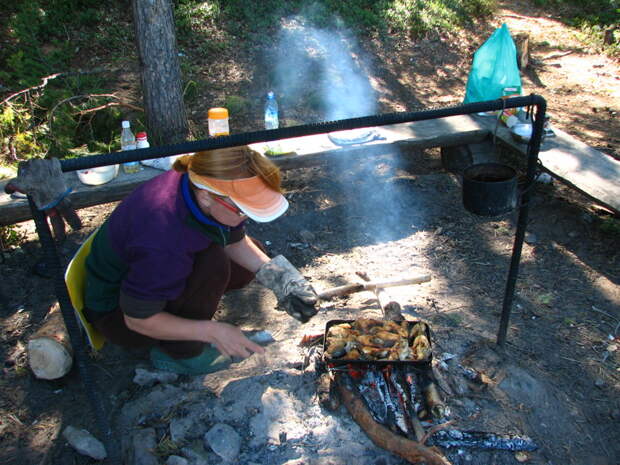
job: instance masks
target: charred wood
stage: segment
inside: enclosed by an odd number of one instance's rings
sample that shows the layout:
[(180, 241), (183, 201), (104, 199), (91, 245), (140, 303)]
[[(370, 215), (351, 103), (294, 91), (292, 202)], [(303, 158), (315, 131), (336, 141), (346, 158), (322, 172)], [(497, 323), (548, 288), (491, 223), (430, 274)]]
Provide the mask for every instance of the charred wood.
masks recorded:
[(367, 434), (374, 444), (406, 460), (411, 463), (425, 463), (429, 465), (450, 465), (450, 463), (438, 450), (433, 447), (427, 447), (415, 441), (410, 440), (394, 433), (382, 425), (376, 422), (360, 398), (352, 392), (352, 386), (347, 386), (347, 382), (343, 376), (336, 375), (336, 383), (343, 403), (353, 418)]

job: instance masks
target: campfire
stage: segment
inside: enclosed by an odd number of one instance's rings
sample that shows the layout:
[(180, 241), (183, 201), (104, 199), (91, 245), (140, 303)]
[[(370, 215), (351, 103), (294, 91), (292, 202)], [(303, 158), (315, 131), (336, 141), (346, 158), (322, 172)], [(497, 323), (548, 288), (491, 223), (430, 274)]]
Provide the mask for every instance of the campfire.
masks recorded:
[(320, 404), (328, 410), (335, 411), (342, 404), (375, 444), (413, 463), (450, 464), (439, 448), (470, 448), (521, 451), (536, 450), (536, 445), (527, 437), (472, 431), (463, 431), (454, 427), (456, 420), (451, 418), (451, 410), (443, 398), (433, 367), (433, 351), (430, 326), (425, 320), (404, 320), (398, 302), (388, 301), (382, 287), (373, 287), (385, 319), (332, 320), (327, 322), (324, 334), (306, 337), (302, 341), (316, 361), (318, 376), (317, 391)]

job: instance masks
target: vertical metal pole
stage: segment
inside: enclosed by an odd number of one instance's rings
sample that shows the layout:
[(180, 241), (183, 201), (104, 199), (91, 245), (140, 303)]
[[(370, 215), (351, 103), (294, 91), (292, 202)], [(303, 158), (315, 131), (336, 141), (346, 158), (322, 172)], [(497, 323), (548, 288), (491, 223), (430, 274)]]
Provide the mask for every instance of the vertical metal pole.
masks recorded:
[(518, 277), (519, 266), (527, 222), (529, 209), (529, 202), (535, 175), (538, 158), (543, 131), (544, 120), (546, 109), (546, 101), (541, 97), (537, 96), (533, 96), (534, 101), (536, 101), (536, 111), (531, 139), (528, 154), (528, 158), (525, 190), (521, 198), (521, 206), (519, 212), (518, 220), (515, 239), (505, 291), (502, 311), (497, 339), (497, 345), (502, 346), (505, 344), (517, 277)]
[(97, 425), (104, 436), (104, 440), (110, 463), (120, 464), (120, 452), (113, 439), (113, 433), (108, 420), (102, 400), (93, 381), (91, 366), (82, 340), (76, 315), (73, 309), (63, 275), (63, 268), (60, 261), (57, 248), (49, 227), (45, 213), (37, 208), (29, 194), (28, 201), (42, 248), (44, 260), (51, 270), (56, 294), (58, 298), (61, 313), (67, 329), (82, 382), (94, 413)]

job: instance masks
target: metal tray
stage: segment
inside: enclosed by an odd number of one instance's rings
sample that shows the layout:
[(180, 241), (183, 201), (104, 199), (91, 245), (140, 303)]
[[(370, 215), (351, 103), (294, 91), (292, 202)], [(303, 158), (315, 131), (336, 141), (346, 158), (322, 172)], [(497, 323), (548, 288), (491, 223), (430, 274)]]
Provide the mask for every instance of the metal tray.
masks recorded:
[[(326, 323), (323, 339), (323, 354), (322, 358), (324, 363), (326, 363), (328, 368), (331, 367), (346, 365), (353, 365), (357, 366), (361, 365), (376, 366), (399, 365), (406, 365), (417, 368), (424, 369), (428, 369), (431, 365), (433, 354), (433, 347), (430, 332), (430, 325), (425, 321), (417, 319), (415, 320), (405, 320), (412, 325), (420, 322), (426, 324), (426, 333), (431, 349), (431, 354), (427, 360), (421, 361), (382, 360), (372, 361), (358, 359), (360, 360), (345, 360), (328, 358), (327, 356), (326, 347), (327, 335), (331, 326), (344, 323), (352, 323), (357, 320), (331, 320)], [(400, 322), (395, 320), (385, 320), (389, 321)]]

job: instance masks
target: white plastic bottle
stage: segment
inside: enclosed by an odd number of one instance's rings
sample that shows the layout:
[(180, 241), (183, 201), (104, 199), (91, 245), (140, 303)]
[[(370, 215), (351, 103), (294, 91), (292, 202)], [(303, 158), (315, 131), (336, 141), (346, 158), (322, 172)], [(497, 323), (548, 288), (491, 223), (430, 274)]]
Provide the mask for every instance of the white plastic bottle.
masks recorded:
[(278, 112), (278, 104), (276, 100), (274, 92), (270, 91), (267, 95), (265, 106), (265, 111), (264, 115), (265, 121), (265, 129), (276, 129), (279, 127)]
[[(129, 121), (122, 121), (121, 144), (121, 151), (136, 150), (136, 139), (134, 135), (131, 130)], [(132, 174), (141, 170), (140, 165), (138, 161), (132, 162), (123, 163), (123, 169), (125, 173)]]
[(150, 147), (150, 145), (147, 138), (147, 133), (145, 132), (140, 132), (136, 134), (136, 147), (137, 149), (148, 148)]

